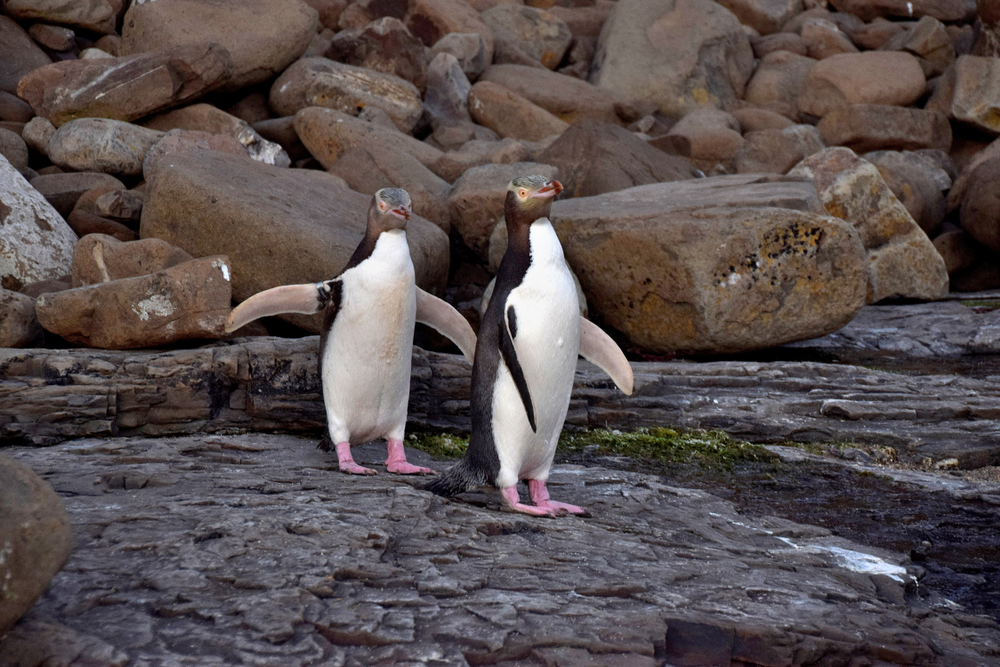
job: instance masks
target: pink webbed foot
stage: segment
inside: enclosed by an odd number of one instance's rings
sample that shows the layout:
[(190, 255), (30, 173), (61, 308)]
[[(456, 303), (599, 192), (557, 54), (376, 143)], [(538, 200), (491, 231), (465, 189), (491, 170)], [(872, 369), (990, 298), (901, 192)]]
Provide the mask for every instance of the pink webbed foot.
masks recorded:
[(566, 513), (590, 516), (590, 513), (584, 508), (570, 504), (551, 500), (547, 490), (545, 481), (533, 480), (528, 480), (529, 494), (533, 503), (537, 507), (551, 509)]
[(516, 487), (513, 486), (502, 489), (501, 493), (505, 503), (511, 510), (524, 513), (535, 516), (548, 516), (552, 517), (564, 515), (565, 511), (553, 508), (542, 507), (524, 504), (520, 502)]
[(358, 465), (353, 459), (351, 454), (349, 442), (340, 442), (336, 446), (340, 471), (348, 474), (363, 475), (373, 475), (378, 473), (375, 470)]
[(429, 468), (414, 465), (407, 462), (402, 440), (387, 440), (388, 456), (386, 461), (387, 471), (392, 473), (408, 475), (412, 474), (429, 475), (437, 475), (435, 471)]

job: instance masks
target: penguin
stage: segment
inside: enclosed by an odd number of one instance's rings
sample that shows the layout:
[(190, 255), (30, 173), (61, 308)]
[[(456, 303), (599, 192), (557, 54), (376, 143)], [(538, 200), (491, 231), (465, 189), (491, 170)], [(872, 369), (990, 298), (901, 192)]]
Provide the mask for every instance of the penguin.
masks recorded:
[(231, 311), (225, 329), (229, 333), (257, 318), (291, 312), (310, 314), (325, 310), (320, 339), (319, 362), (328, 431), (319, 447), (329, 451), (331, 442), (335, 446), (341, 472), (368, 475), (377, 471), (357, 465), (351, 454), (351, 446), (383, 437), (388, 442), (387, 471), (402, 474), (436, 474), (433, 470), (407, 463), (403, 443), (409, 394), (412, 345), (415, 321), (424, 322), (455, 342), (471, 363), (477, 339), (467, 321), (450, 305), (415, 286), (413, 266), (404, 230), (411, 213), (410, 197), (404, 189), (385, 188), (376, 192), (368, 209), (366, 233), (343, 270), (334, 278), (313, 284), (279, 286), (253, 295)]
[[(562, 184), (537, 176), (520, 176), (509, 183), (504, 210), (510, 240), (497, 274), (494, 291), (480, 326), (472, 373), (470, 443), (463, 459), (423, 488), (447, 497), (476, 487), (490, 485), (499, 489), (505, 505), (512, 510), (542, 516), (588, 513), (581, 507), (551, 500), (545, 487), (569, 404), (579, 354), (604, 369), (626, 395), (633, 389), (632, 369), (618, 345), (598, 327), (580, 316), (576, 289), (559, 240), (548, 217), (554, 196), (562, 190)], [(520, 502), (516, 484), (527, 479), (531, 505)]]

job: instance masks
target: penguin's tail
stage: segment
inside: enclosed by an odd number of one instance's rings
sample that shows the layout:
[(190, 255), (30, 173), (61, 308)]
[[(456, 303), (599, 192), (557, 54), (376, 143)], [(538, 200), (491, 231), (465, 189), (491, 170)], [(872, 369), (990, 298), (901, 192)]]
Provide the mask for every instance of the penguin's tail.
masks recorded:
[(450, 497), (485, 484), (486, 480), (482, 479), (471, 470), (467, 461), (463, 459), (424, 486), (423, 489), (444, 497)]

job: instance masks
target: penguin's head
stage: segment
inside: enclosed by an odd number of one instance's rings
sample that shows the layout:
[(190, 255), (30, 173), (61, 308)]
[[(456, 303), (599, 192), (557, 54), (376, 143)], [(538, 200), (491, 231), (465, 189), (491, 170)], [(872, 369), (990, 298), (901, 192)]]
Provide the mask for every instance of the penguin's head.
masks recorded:
[(563, 190), (562, 184), (556, 180), (549, 180), (539, 175), (519, 176), (509, 183), (505, 203), (505, 213), (509, 225), (519, 223), (528, 225), (541, 218), (547, 217), (551, 208), (553, 198)]
[(411, 202), (410, 197), (406, 190), (395, 188), (384, 188), (377, 191), (374, 196), (368, 212), (368, 224), (370, 229), (378, 233), (398, 229), (404, 229), (411, 214)]

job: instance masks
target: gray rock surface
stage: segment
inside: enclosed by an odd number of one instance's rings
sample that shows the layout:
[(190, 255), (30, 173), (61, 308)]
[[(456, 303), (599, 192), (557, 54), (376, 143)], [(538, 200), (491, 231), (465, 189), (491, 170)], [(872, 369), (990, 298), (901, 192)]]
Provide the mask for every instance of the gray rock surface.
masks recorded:
[[(549, 520), (502, 514), (496, 496), (471, 495), (467, 502), (442, 500), (387, 474), (365, 479), (337, 474), (333, 458), (315, 449), (314, 442), (285, 436), (247, 435), (174, 438), (84, 439), (52, 449), (8, 449), (15, 460), (35, 466), (64, 498), (81, 545), (31, 615), (0, 643), (0, 665), (23, 664), (28, 645), (37, 661), (65, 650), (56, 639), (63, 633), (102, 658), (91, 665), (220, 664), (344, 665), (407, 664), (449, 665), (488, 664), (624, 665), (813, 664), (816, 655), (833, 664), (996, 666), (1000, 632), (990, 621), (912, 598), (914, 568), (899, 554), (861, 547), (819, 528), (770, 517), (750, 519), (706, 492), (677, 488), (645, 475), (571, 466), (557, 467), (550, 481), (561, 497), (588, 506), (594, 518)], [(355, 450), (360, 462), (377, 461), (385, 451), (380, 446)]]

